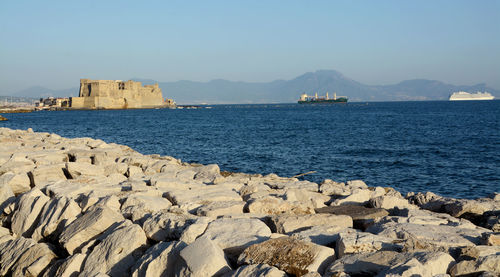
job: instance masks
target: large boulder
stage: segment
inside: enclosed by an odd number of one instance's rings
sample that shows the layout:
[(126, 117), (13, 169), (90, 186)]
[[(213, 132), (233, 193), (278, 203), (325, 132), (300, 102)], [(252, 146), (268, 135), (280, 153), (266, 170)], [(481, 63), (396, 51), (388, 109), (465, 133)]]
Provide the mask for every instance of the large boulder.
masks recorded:
[(362, 232), (340, 232), (339, 235), (339, 239), (336, 245), (336, 253), (339, 258), (349, 254), (359, 253), (374, 252), (382, 250), (400, 251), (403, 247), (403, 245), (394, 239), (382, 236), (374, 235), (370, 233)]
[(10, 186), (11, 189), (14, 194), (17, 195), (24, 193), (30, 190), (31, 188), (31, 182), (29, 176), (25, 173), (20, 173), (8, 172), (0, 176), (0, 186), (6, 185)]
[(180, 251), (179, 255), (181, 259), (177, 265), (177, 269), (175, 275), (180, 277), (189, 276), (214, 276), (221, 275), (230, 271), (231, 271), (231, 267), (225, 257), (222, 249), (214, 242), (207, 238), (200, 238), (195, 241)]
[(257, 219), (233, 218), (220, 218), (209, 223), (207, 228), (202, 237), (205, 237), (217, 243), (219, 247), (223, 249), (226, 255), (233, 260), (236, 260), (243, 250), (249, 246), (266, 240), (271, 236), (271, 230), (261, 221)]
[(145, 277), (168, 276), (173, 276), (175, 272), (175, 265), (180, 262), (179, 252), (187, 246), (186, 242), (172, 241), (170, 242), (161, 242), (148, 249), (140, 259), (135, 264), (131, 270), (133, 277)]
[(242, 214), (246, 203), (243, 201), (219, 201), (217, 202), (212, 202), (202, 206), (196, 210), (196, 214), (201, 216), (205, 216), (215, 218), (219, 216), (235, 214)]
[(452, 276), (477, 276), (484, 272), (490, 272), (498, 276), (500, 275), (500, 255), (496, 254), (480, 257), (476, 260), (465, 260), (458, 263), (451, 268), (450, 272)]
[(54, 277), (67, 277), (78, 276), (78, 275), (82, 270), (82, 266), (84, 261), (87, 256), (84, 254), (78, 253), (71, 256), (70, 256), (61, 262), (57, 269), (55, 270)]
[(166, 194), (166, 198), (174, 204), (185, 208), (190, 211), (196, 211), (196, 209), (203, 205), (211, 202), (224, 201), (242, 201), (241, 196), (236, 192), (217, 185), (208, 186), (200, 187), (196, 189), (192, 190), (178, 190), (168, 191)]
[(76, 179), (83, 175), (84, 176), (105, 176), (105, 174), (104, 167), (84, 162), (69, 162), (65, 164), (65, 168), (71, 179)]
[(43, 186), (53, 182), (59, 181), (67, 179), (64, 173), (63, 168), (65, 168), (65, 164), (60, 164), (40, 165), (33, 169), (30, 173), (30, 177), (32, 181), (32, 185), (37, 186)]
[(168, 209), (172, 206), (171, 202), (164, 198), (152, 195), (137, 194), (133, 194), (129, 196), (121, 206), (121, 212), (126, 218), (130, 218), (134, 222), (143, 220), (146, 216), (164, 209)]
[(280, 237), (282, 238), (271, 239), (261, 243), (252, 245), (243, 251), (238, 260), (238, 264), (265, 264), (279, 268), (289, 274), (297, 276), (301, 276), (309, 272), (316, 272), (323, 273), (325, 269), (334, 259), (334, 250), (330, 248), (306, 242), (288, 237)]
[(96, 238), (114, 224), (115, 224), (123, 220), (123, 216), (107, 207), (98, 207), (88, 211), (83, 215), (72, 222), (61, 234), (59, 238), (60, 243), (67, 251), (71, 255), (76, 252), (80, 251), (83, 246), (90, 241)]
[(315, 209), (316, 213), (327, 213), (339, 215), (347, 215), (351, 217), (353, 221), (354, 226), (359, 229), (363, 229), (367, 226), (374, 222), (375, 220), (383, 217), (389, 215), (389, 213), (387, 210), (380, 208), (368, 208), (363, 206), (355, 205), (346, 205), (335, 206), (331, 206)]
[(48, 238), (52, 239), (57, 238), (64, 228), (66, 226), (67, 226), (79, 216), (81, 212), (81, 210), (77, 203), (72, 199), (65, 197), (54, 197), (45, 204), (41, 212), (38, 224), (33, 233), (32, 238), (38, 241), (44, 238)]
[(54, 251), (54, 247), (48, 244), (44, 243), (40, 243), (32, 246), (23, 253), (16, 262), (12, 269), (12, 276), (38, 276), (52, 263), (56, 260), (57, 256)]
[(143, 228), (148, 238), (157, 241), (177, 240), (180, 239), (181, 235), (188, 226), (196, 222), (197, 217), (192, 215), (186, 214), (180, 214), (167, 212), (163, 211), (160, 211), (153, 214), (148, 218), (144, 221)]
[(348, 255), (333, 262), (325, 272), (325, 276), (338, 276), (342, 274), (347, 274), (347, 276), (384, 276), (388, 275), (397, 276), (424, 276), (434, 276), (440, 274), (446, 274), (449, 269), (455, 264), (455, 260), (448, 254), (441, 252), (424, 252), (402, 253), (391, 251), (379, 251), (371, 253)]
[(287, 274), (283, 271), (273, 266), (270, 266), (266, 264), (254, 264), (250, 265), (244, 265), (240, 267), (234, 272), (230, 274), (226, 275), (229, 277), (256, 277), (260, 276), (269, 277), (287, 277)]
[(0, 276), (6, 276), (11, 269), (11, 268), (24, 253), (33, 246), (37, 244), (34, 240), (21, 237), (15, 239), (6, 241), (6, 242), (0, 244)]
[(277, 232), (283, 234), (289, 234), (296, 231), (321, 225), (324, 226), (331, 226), (340, 227), (344, 228), (353, 227), (353, 222), (350, 216), (343, 215), (323, 214), (301, 215), (285, 215), (278, 215), (270, 217), (270, 225), (273, 232)]
[(247, 203), (246, 209), (249, 213), (260, 214), (268, 214), (273, 215), (286, 213), (289, 214), (314, 214), (314, 206), (310, 203), (303, 203), (295, 201), (286, 201), (280, 198), (270, 196), (254, 199), (249, 199)]
[(13, 233), (17, 235), (26, 237), (30, 237), (37, 226), (39, 220), (39, 216), (44, 206), (49, 200), (50, 198), (46, 196), (38, 189), (35, 188), (30, 191), (22, 195), (19, 199), (19, 201), (16, 206), (16, 209), (12, 217), (12, 222), (11, 229)]
[(96, 245), (85, 261), (82, 274), (87, 275), (95, 274), (100, 272), (105, 273), (111, 276), (129, 276), (131, 268), (142, 254), (143, 249), (146, 245), (147, 239), (143, 231), (139, 225), (130, 223), (130, 221), (126, 220), (109, 230), (99, 238), (97, 240), (101, 242)]

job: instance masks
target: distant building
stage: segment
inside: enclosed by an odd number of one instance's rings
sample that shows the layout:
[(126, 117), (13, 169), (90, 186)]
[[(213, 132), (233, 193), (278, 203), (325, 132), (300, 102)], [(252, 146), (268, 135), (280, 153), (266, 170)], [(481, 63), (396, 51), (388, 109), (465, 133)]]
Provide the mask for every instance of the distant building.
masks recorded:
[(69, 107), (69, 98), (64, 98), (60, 97), (54, 98), (56, 97), (49, 97), (47, 98), (42, 98), (37, 102), (35, 102), (35, 108), (38, 109), (45, 109), (58, 108), (62, 108)]
[(80, 79), (80, 86), (79, 97), (70, 97), (70, 107), (77, 109), (123, 109), (146, 108), (168, 107), (175, 106), (175, 102), (170, 99), (163, 100), (161, 89), (157, 86), (159, 84), (142, 86), (141, 82), (114, 80), (100, 80)]

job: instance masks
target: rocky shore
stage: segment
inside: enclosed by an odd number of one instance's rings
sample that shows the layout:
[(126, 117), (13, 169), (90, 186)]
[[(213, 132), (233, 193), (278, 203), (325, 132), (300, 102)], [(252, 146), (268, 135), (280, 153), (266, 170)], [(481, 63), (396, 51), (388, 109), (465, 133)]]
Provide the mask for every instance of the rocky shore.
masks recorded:
[(273, 175), (255, 175), (221, 172), (217, 165), (188, 164), (171, 157), (141, 154), (125, 146), (89, 138), (67, 139), (54, 134), (0, 128), (0, 202), (2, 226), (0, 230), (0, 275), (19, 276), (449, 276), (500, 276), (500, 194), (496, 193), (490, 197), (472, 200), (441, 197), (432, 193), (413, 193), (403, 196), (392, 188), (367, 186), (363, 181), (354, 180), (343, 183), (325, 179), (321, 184)]

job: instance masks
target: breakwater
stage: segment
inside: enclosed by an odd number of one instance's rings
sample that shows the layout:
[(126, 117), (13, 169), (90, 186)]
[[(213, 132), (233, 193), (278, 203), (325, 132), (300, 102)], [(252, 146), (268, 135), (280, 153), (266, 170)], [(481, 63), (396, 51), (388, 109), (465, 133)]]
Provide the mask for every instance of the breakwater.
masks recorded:
[(214, 275), (251, 276), (268, 274), (274, 276), (301, 275), (318, 276), (379, 275), (407, 276), (416, 274), (421, 276), (483, 274), (499, 274), (500, 255), (500, 195), (495, 193), (488, 197), (473, 200), (442, 197), (433, 193), (410, 193), (404, 196), (393, 188), (367, 186), (361, 179), (342, 182), (327, 179), (317, 183), (270, 174), (264, 175), (220, 171), (219, 166), (186, 163), (173, 157), (156, 155), (144, 155), (126, 146), (89, 138), (65, 138), (56, 134), (0, 128), (0, 206), (2, 210), (2, 226), (0, 230), (0, 275), (25, 276), (98, 276), (210, 276)]

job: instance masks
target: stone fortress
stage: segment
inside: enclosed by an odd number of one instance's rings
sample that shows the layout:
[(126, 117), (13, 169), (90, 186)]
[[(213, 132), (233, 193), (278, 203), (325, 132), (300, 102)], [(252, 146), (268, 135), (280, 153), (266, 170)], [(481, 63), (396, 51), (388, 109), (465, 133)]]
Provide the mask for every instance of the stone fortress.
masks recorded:
[(142, 82), (114, 80), (100, 80), (80, 79), (80, 86), (79, 97), (70, 97), (70, 107), (74, 109), (129, 109), (152, 108), (156, 108), (175, 107), (175, 102), (170, 99), (163, 99), (161, 90), (157, 84), (153, 85), (146, 85), (142, 86)]

